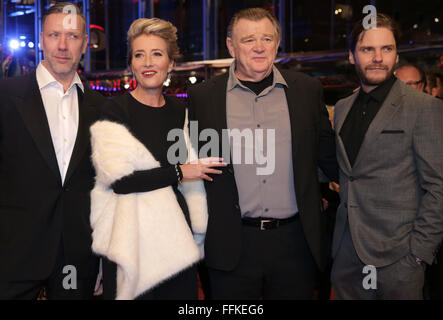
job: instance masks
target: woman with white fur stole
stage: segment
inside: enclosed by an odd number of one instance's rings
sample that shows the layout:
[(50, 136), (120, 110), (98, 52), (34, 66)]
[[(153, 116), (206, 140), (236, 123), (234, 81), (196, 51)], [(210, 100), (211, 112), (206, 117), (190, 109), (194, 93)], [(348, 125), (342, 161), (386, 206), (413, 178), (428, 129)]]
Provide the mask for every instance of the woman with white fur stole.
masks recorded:
[(105, 299), (143, 299), (154, 300), (197, 299), (198, 289), (196, 263), (203, 258), (203, 245), (208, 216), (205, 190), (201, 179), (213, 180), (208, 174), (220, 174), (216, 167), (226, 166), (218, 157), (198, 160), (189, 144), (182, 146), (187, 152), (185, 161), (172, 163), (168, 150), (176, 142), (167, 140), (169, 131), (180, 132), (179, 142), (188, 141), (186, 108), (178, 99), (162, 95), (163, 84), (179, 55), (177, 43), (176, 29), (171, 23), (155, 18), (149, 19), (143, 18), (133, 22), (128, 32), (129, 64), (137, 81), (136, 89), (110, 101), (105, 109), (105, 120), (97, 122), (91, 127), (92, 157), (96, 172), (96, 183), (91, 195), (91, 224), (93, 231), (93, 251), (103, 256), (103, 294)]

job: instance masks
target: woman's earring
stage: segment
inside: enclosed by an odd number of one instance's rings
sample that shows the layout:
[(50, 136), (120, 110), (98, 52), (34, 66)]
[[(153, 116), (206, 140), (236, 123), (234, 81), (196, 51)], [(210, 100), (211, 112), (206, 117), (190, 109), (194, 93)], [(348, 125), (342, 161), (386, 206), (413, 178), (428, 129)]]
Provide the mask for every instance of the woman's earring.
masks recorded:
[(171, 72), (168, 72), (167, 77), (164, 82), (163, 84), (168, 87), (170, 85), (171, 81)]

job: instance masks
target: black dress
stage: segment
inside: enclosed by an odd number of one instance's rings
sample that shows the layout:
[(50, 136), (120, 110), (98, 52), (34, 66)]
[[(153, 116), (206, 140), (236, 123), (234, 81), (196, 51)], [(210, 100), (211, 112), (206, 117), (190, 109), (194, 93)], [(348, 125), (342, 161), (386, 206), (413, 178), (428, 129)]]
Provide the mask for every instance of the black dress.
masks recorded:
[[(160, 163), (161, 167), (142, 171), (138, 171), (115, 182), (111, 187), (116, 194), (125, 194), (139, 192), (146, 192), (165, 187), (171, 185), (189, 226), (190, 222), (189, 212), (185, 199), (177, 188), (177, 176), (174, 164), (169, 163), (167, 157), (167, 151), (174, 141), (167, 141), (167, 133), (173, 129), (183, 129), (185, 117), (185, 106), (178, 99), (165, 96), (165, 105), (161, 107), (153, 107), (145, 105), (136, 100), (131, 94), (128, 93), (109, 101), (104, 109), (104, 119), (124, 124), (130, 130), (131, 134), (141, 142)], [(197, 272), (196, 267), (192, 266), (166, 281), (160, 284), (137, 298), (137, 300), (164, 300), (197, 299), (198, 293)], [(116, 293), (116, 264), (103, 257), (103, 299), (115, 299)]]

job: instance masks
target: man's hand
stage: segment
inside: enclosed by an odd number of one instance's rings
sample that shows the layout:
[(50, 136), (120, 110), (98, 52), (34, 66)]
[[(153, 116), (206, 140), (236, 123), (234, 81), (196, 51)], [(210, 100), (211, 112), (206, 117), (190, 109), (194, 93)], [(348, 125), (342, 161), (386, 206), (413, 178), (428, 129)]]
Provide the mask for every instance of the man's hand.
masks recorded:
[(339, 193), (340, 186), (338, 186), (340, 185), (334, 182), (330, 182), (329, 188), (334, 191), (338, 193)]

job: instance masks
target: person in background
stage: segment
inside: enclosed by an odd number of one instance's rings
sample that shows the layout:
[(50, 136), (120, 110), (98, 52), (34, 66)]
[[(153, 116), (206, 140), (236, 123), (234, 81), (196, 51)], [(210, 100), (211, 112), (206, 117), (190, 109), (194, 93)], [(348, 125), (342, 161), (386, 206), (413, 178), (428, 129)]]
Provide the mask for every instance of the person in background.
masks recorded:
[(426, 86), (424, 91), (428, 94), (434, 97), (438, 96), (437, 95), (437, 93), (436, 86), (437, 86), (436, 81), (435, 73), (431, 71), (427, 72), (426, 73)]
[(443, 99), (443, 73), (440, 71), (435, 73), (436, 81), (436, 97), (442, 99)]
[(414, 64), (410, 63), (400, 63), (398, 67), (395, 69), (394, 74), (396, 77), (408, 85), (418, 90), (423, 92), (426, 86), (426, 77), (425, 73), (421, 68)]

